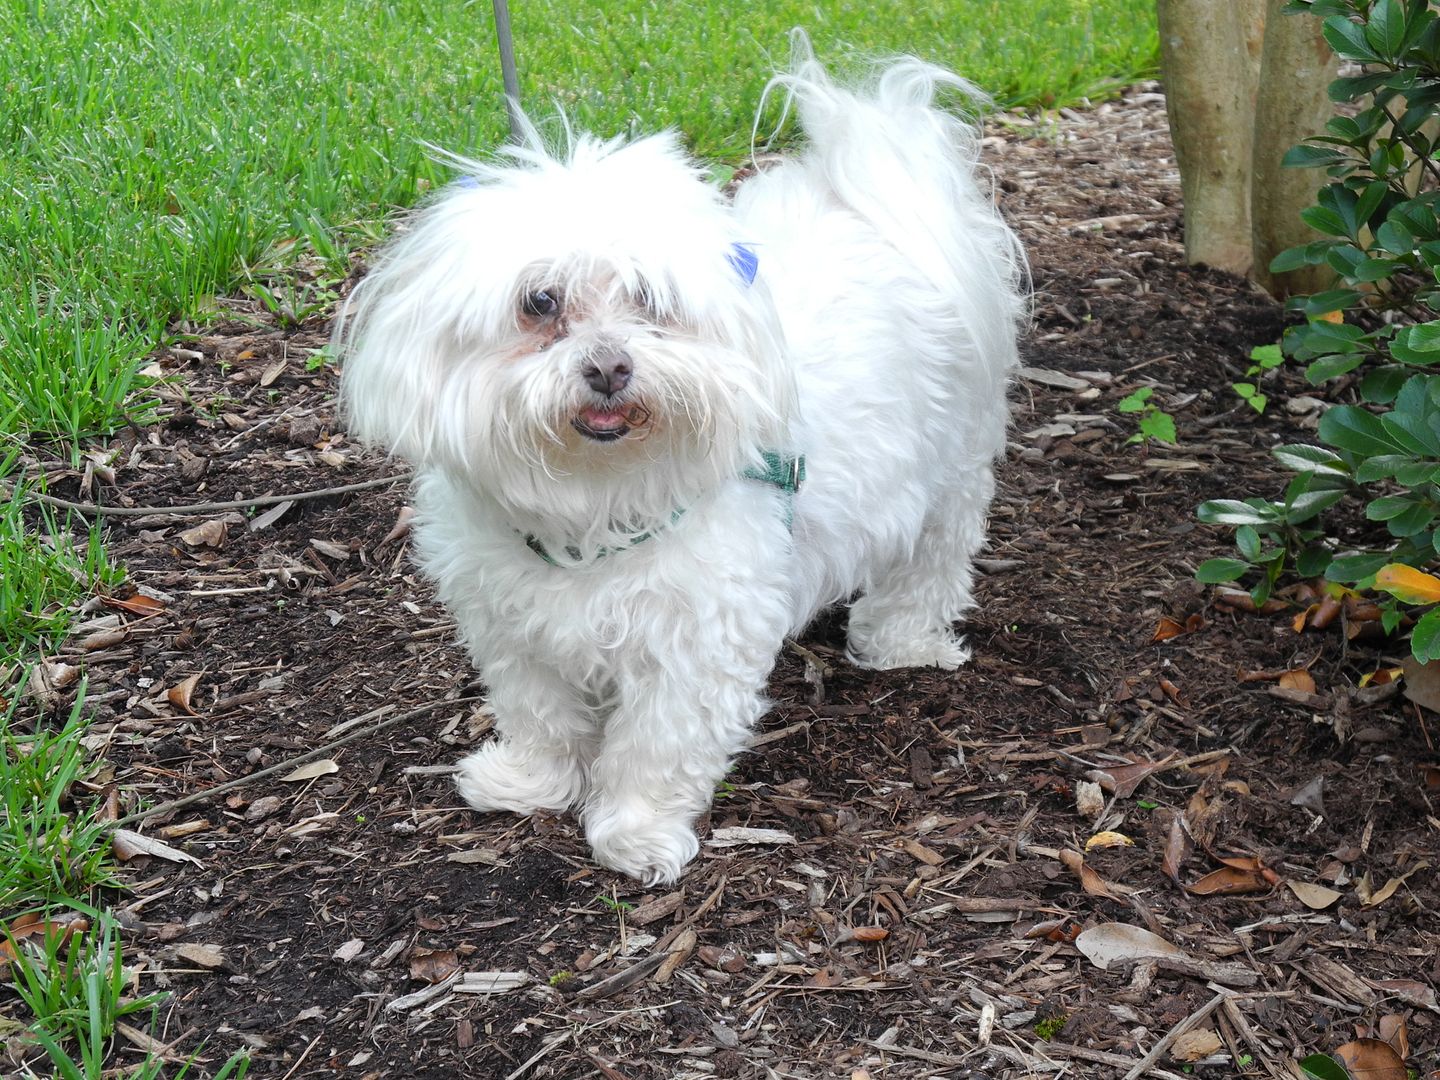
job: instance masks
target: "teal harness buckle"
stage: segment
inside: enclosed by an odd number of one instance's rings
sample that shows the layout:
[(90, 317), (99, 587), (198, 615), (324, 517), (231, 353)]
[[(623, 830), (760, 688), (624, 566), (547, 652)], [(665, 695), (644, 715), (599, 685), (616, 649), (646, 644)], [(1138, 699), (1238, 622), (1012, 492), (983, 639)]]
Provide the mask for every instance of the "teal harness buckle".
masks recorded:
[[(786, 494), (785, 522), (787, 529), (793, 528), (794, 512), (794, 499), (805, 479), (806, 472), (804, 455), (784, 455), (770, 450), (762, 453), (764, 468), (747, 469), (742, 477), (775, 487)], [(576, 547), (568, 546), (563, 550), (570, 562), (561, 562), (551, 555), (539, 538), (533, 534), (521, 534), (526, 546), (550, 566), (574, 568), (584, 562), (583, 553)], [(595, 562), (618, 552), (630, 549), (651, 539), (662, 530), (654, 529), (640, 534), (622, 547), (599, 549), (595, 556)], [(686, 512), (683, 508), (672, 512), (670, 524), (676, 523)]]

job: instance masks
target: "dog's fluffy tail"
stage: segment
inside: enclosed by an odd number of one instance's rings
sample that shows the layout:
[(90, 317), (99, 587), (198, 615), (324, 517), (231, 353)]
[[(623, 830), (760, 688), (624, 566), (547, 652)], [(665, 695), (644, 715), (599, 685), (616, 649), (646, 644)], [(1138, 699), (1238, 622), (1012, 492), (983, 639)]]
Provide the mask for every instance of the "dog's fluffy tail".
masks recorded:
[(766, 92), (785, 91), (808, 138), (807, 165), (837, 199), (865, 219), (927, 277), (942, 295), (988, 304), (987, 317), (999, 312), (1008, 317), (967, 319), (981, 349), (1003, 369), (1016, 363), (1014, 325), (1025, 316), (1027, 274), (1023, 252), (978, 176), (979, 127), (977, 122), (938, 107), (936, 98), (947, 90), (972, 110), (989, 101), (975, 86), (944, 68), (908, 56), (876, 65), (869, 79), (853, 87), (837, 85), (815, 58), (808, 37), (798, 28), (791, 34), (792, 60), (789, 72), (776, 74)]

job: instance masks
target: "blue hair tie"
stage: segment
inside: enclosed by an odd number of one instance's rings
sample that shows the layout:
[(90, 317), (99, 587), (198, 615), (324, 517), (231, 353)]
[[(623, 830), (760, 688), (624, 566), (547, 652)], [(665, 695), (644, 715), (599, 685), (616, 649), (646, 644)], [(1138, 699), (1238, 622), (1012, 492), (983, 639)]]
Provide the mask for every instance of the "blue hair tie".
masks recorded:
[(731, 245), (731, 250), (727, 257), (729, 262), (747, 286), (753, 284), (758, 272), (758, 256), (751, 245), (736, 242)]

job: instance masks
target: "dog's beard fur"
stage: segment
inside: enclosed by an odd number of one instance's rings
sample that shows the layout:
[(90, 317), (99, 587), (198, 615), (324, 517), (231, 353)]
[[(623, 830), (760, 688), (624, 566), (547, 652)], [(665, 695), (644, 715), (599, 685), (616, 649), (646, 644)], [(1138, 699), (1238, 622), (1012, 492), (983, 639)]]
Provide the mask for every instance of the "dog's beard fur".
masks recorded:
[[(785, 444), (795, 391), (774, 311), (763, 284), (747, 287), (727, 260), (732, 224), (729, 210), (696, 173), (668, 134), (623, 146), (582, 137), (559, 160), (534, 147), (513, 149), (511, 167), (461, 161), (478, 183), (455, 188), (423, 214), (356, 290), (344, 334), (361, 345), (346, 366), (346, 400), (353, 425), (424, 467), (441, 468), (494, 501), (520, 527), (593, 547), (615, 529), (652, 525), (755, 463), (757, 449)], [(634, 374), (616, 395), (597, 394), (581, 376), (591, 358), (618, 350), (628, 357)], [(628, 431), (607, 443), (581, 433), (582, 416), (599, 407), (629, 416)], [(526, 308), (528, 297), (547, 296), (557, 310), (542, 315)]]
[[(698, 850), (692, 825), (765, 707), (763, 686), (781, 642), (822, 607), (862, 591), (850, 621), (851, 657), (867, 666), (959, 665), (967, 655), (950, 624), (971, 604), (971, 558), (982, 541), (995, 455), (1004, 447), (1006, 375), (1014, 363), (1022, 262), (1012, 236), (974, 180), (974, 129), (930, 104), (938, 86), (967, 87), (952, 75), (914, 60), (895, 62), (863, 93), (835, 87), (801, 44), (795, 68), (774, 82), (792, 95), (812, 144), (801, 157), (744, 184), (734, 207), (722, 201), (667, 134), (628, 144), (578, 137), (553, 153), (535, 136), (501, 163), (458, 162), (469, 177), (419, 214), (352, 296), (340, 334), (347, 347), (343, 393), (353, 429), (417, 463), (417, 547), (490, 689), (499, 738), (462, 762), (460, 790), (477, 809), (524, 812), (583, 804), (586, 833), (600, 862), (650, 881), (673, 880)], [(777, 487), (745, 476), (769, 453), (806, 454), (809, 480), (794, 501)], [(760, 271), (753, 281), (735, 265), (736, 244), (753, 245)], [(531, 542), (558, 556), (558, 567), (537, 556)]]

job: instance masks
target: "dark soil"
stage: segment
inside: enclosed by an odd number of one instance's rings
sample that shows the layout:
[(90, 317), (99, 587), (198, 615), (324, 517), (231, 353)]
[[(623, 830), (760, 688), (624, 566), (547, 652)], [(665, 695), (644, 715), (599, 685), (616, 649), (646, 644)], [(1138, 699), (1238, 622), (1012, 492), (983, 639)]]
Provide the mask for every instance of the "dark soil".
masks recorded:
[[(730, 826), (783, 830), (794, 842), (705, 848), (677, 890), (651, 893), (592, 865), (574, 819), (480, 816), (461, 806), (443, 769), (486, 736), (482, 691), (395, 528), (406, 484), (295, 503), (280, 515), (152, 516), (116, 523), (112, 550), (164, 610), (145, 616), (104, 607), (57, 659), (86, 667), (96, 719), (92, 740), (128, 810), (197, 794), (330, 744), (352, 718), (429, 711), (321, 755), (334, 770), (286, 782), (287, 768), (137, 825), (200, 860), (131, 859), (121, 907), (141, 990), (173, 990), (159, 1035), (216, 1063), (242, 1045), (254, 1049), (250, 1077), (453, 1078), (1120, 1077), (1226, 985), (1233, 994), (1194, 1026), (1217, 1036), (1197, 1065), (1163, 1052), (1150, 1076), (1290, 1076), (1293, 1058), (1334, 1049), (1388, 1014), (1406, 1017), (1411, 1065), (1428, 1074), (1440, 1052), (1435, 1003), (1437, 821), (1429, 717), (1389, 688), (1356, 691), (1361, 676), (1398, 662), (1404, 644), (1292, 627), (1293, 611), (1258, 616), (1218, 604), (1192, 573), (1229, 541), (1193, 517), (1204, 498), (1279, 494), (1267, 447), (1314, 437), (1313, 389), (1288, 370), (1275, 376), (1263, 417), (1231, 392), (1252, 346), (1278, 340), (1281, 310), (1243, 280), (1183, 264), (1177, 174), (1154, 86), (1091, 112), (997, 128), (988, 142), (1003, 204), (1030, 251), (1036, 303), (1008, 454), (965, 671), (865, 673), (843, 663), (843, 612), (823, 620), (780, 659), (758, 748), (740, 761), (701, 834)], [(240, 304), (235, 317), (157, 358), (175, 379), (163, 424), (117, 441), (116, 483), (87, 492), (113, 504), (153, 507), (327, 488), (395, 471), (336, 430), (333, 370), (306, 364), (328, 333), (319, 321), (284, 330)], [(1184, 951), (1183, 962), (1097, 967), (1071, 943), (1072, 931), (1033, 928), (1055, 921), (1146, 926)], [(1135, 446), (1117, 401), (1142, 385), (1178, 419), (1179, 446)], [(1221, 867), (1219, 856), (1256, 860), (1233, 873), (1260, 891), (1199, 895), (1184, 888)], [(523, 984), (487, 995), (446, 981), (457, 973), (520, 972)], [(1076, 809), (1079, 782), (1107, 774), (1100, 820)], [(1280, 881), (1331, 885), (1341, 898), (1313, 911)], [(1125, 833), (1134, 845), (1090, 851), (1082, 877), (1076, 855), (1099, 828)], [(1171, 836), (1186, 838), (1173, 881), (1164, 865)], [(1315, 689), (1277, 684), (1292, 669), (1308, 669)], [(1163, 616), (1192, 630), (1156, 644)], [(50, 490), (80, 494), (79, 483), (55, 471)], [(433, 985), (428, 1001), (396, 1001)]]

